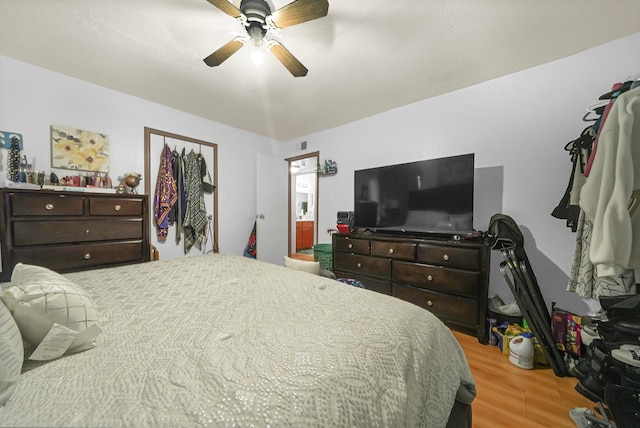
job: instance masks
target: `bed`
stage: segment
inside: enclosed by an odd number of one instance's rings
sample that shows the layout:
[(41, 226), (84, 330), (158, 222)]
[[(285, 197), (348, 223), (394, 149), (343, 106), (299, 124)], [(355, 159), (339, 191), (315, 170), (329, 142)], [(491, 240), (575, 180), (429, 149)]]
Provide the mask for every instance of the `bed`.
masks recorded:
[[(103, 331), (81, 350), (46, 362), (27, 359), (34, 347), (28, 344), (20, 375), (5, 392), (6, 403), (0, 409), (0, 426), (167, 427), (412, 427), (470, 426), (470, 405), (475, 395), (475, 384), (462, 349), (448, 328), (429, 312), (407, 302), (313, 274), (234, 255), (211, 254), (59, 275), (51, 271), (50, 276), (83, 290), (99, 315), (95, 323)], [(1, 284), (6, 292), (19, 282)], [(5, 309), (15, 303), (5, 295)], [(48, 281), (48, 273), (41, 279), (24, 281)], [(8, 344), (0, 339), (0, 349)]]

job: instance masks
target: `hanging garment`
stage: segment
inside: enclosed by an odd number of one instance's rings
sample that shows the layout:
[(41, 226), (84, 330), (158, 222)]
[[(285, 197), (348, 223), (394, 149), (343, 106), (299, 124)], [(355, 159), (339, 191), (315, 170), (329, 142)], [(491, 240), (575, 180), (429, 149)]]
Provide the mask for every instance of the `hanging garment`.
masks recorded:
[(626, 269), (640, 268), (640, 214), (630, 215), (628, 205), (635, 189), (640, 189), (640, 124), (640, 86), (619, 96), (610, 111), (607, 119), (600, 131), (598, 147), (589, 176), (580, 194), (580, 206), (593, 223), (593, 227), (589, 257), (595, 267), (597, 277), (622, 275)]
[(177, 245), (181, 240), (183, 229), (183, 223), (186, 210), (186, 200), (184, 188), (183, 161), (183, 157), (175, 148), (171, 153), (171, 163), (173, 171), (174, 181), (175, 181), (178, 195), (176, 203), (169, 214), (169, 223), (176, 225), (175, 241)]
[(184, 157), (184, 170), (186, 201), (186, 212), (183, 225), (185, 237), (184, 242), (184, 248), (185, 254), (189, 252), (191, 248), (194, 244), (205, 245), (206, 241), (207, 215), (202, 184), (198, 155), (192, 150)]
[(165, 144), (161, 154), (160, 162), (155, 192), (154, 203), (154, 213), (157, 230), (158, 241), (163, 241), (167, 239), (169, 224), (169, 214), (178, 200), (176, 185), (174, 179), (171, 161), (171, 152), (168, 146)]
[(612, 86), (612, 93), (611, 100), (606, 106), (604, 111), (602, 115), (595, 125), (596, 138), (595, 139), (592, 152), (584, 172), (585, 177), (588, 177), (593, 164), (594, 159), (598, 144), (599, 136), (601, 130), (603, 126), (618, 95), (620, 95), (620, 92), (618, 92), (622, 86), (622, 83), (617, 83)]
[(215, 189), (215, 185), (214, 185), (204, 157), (205, 156), (199, 155), (199, 159), (201, 174), (203, 188), (203, 192), (208, 193), (213, 193)]
[(584, 211), (580, 210), (576, 234), (576, 242), (574, 254), (567, 290), (575, 293), (583, 297), (597, 299), (601, 296), (633, 295), (637, 293), (637, 288), (633, 269), (627, 269), (617, 276), (596, 277), (594, 267), (589, 258), (589, 251), (591, 243), (592, 223), (585, 215)]
[(580, 210), (579, 205), (579, 196), (580, 190), (585, 181), (584, 173), (586, 165), (590, 155), (595, 135), (591, 127), (587, 127), (582, 131), (581, 136), (565, 145), (565, 149), (571, 155), (572, 169), (568, 185), (560, 202), (551, 214), (555, 218), (567, 220), (567, 225), (574, 233), (576, 230)]

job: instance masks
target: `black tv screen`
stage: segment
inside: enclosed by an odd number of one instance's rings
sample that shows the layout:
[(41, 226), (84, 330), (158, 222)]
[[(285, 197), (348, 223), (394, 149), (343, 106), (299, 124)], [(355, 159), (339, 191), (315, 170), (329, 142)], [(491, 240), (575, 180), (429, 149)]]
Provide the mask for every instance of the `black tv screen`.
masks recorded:
[(378, 231), (459, 234), (467, 234), (473, 232), (474, 157), (474, 153), (359, 170), (354, 172), (354, 228)]

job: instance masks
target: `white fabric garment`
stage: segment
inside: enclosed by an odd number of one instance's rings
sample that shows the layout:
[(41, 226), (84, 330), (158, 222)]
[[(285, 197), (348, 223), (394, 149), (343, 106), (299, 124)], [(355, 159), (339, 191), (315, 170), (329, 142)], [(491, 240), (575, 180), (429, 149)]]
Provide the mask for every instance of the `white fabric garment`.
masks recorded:
[(628, 268), (640, 268), (640, 210), (636, 211), (634, 217), (629, 214), (628, 206), (634, 189), (640, 189), (640, 87), (628, 91), (617, 98), (601, 131), (597, 150), (589, 177), (582, 189), (580, 197), (580, 205), (593, 224), (593, 231), (590, 252), (590, 258), (596, 269), (596, 276), (612, 276), (620, 274)]

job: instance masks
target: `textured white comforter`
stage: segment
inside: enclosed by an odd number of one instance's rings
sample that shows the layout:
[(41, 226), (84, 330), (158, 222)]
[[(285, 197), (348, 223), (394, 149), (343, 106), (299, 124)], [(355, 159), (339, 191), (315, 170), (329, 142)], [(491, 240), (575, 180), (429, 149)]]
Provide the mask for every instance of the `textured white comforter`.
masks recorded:
[(46, 363), (27, 362), (14, 395), (0, 411), (0, 426), (71, 426), (184, 427), (195, 426), (250, 427), (377, 427), (444, 426), (457, 394), (471, 398), (476, 390), (464, 354), (450, 331), (432, 314), (404, 301), (314, 275), (232, 255), (204, 255), (65, 275), (89, 291), (101, 311), (104, 332), (96, 348)]

